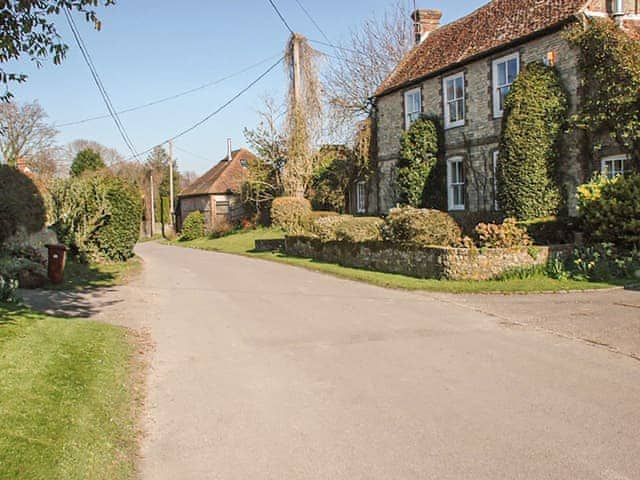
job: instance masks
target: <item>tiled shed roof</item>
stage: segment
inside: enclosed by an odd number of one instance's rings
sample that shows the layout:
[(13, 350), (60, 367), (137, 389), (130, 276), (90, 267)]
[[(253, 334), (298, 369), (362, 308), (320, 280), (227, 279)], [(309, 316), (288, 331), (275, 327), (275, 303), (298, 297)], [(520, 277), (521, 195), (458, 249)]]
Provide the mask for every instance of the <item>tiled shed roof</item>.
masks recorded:
[(230, 192), (239, 193), (243, 176), (243, 160), (250, 162), (256, 158), (253, 153), (245, 149), (239, 149), (232, 152), (232, 159), (230, 162), (226, 157), (196, 180), (179, 194), (181, 197), (212, 194), (222, 194)]
[(419, 45), (410, 52), (376, 91), (375, 96), (380, 96), (409, 84), (414, 81), (457, 65), (462, 64), (474, 57), (530, 36), (538, 32), (562, 25), (576, 16), (590, 4), (591, 0), (493, 0), (469, 15), (435, 30)]

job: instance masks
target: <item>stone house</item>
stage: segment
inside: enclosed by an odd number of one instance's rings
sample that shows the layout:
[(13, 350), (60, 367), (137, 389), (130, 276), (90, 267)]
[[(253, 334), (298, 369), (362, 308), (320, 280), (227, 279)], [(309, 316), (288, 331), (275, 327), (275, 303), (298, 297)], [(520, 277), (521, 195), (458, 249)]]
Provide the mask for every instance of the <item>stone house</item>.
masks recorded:
[[(436, 115), (441, 118), (445, 131), (445, 158), (447, 165), (447, 199), (449, 212), (497, 212), (495, 175), (503, 112), (503, 101), (523, 65), (539, 60), (556, 68), (569, 94), (571, 111), (575, 113), (579, 98), (578, 51), (569, 45), (563, 34), (566, 27), (590, 17), (612, 16), (623, 26), (637, 26), (640, 19), (640, 0), (494, 0), (469, 15), (444, 26), (440, 26), (441, 12), (436, 10), (417, 10), (412, 15), (416, 28), (416, 45), (378, 89), (374, 95), (376, 135), (376, 175), (367, 188), (367, 212), (385, 214), (398, 202), (394, 179), (402, 133), (421, 115)], [(575, 212), (575, 188), (588, 179), (597, 168), (611, 175), (624, 171), (629, 166), (620, 150), (613, 145), (605, 145), (595, 165), (586, 166), (580, 158), (581, 150), (575, 143), (568, 142), (561, 166), (568, 198), (569, 213)]]
[(227, 156), (178, 194), (178, 225), (180, 226), (190, 212), (199, 211), (205, 216), (205, 226), (208, 231), (212, 229), (221, 222), (235, 223), (241, 220), (245, 213), (240, 196), (242, 183), (246, 177), (248, 164), (256, 159), (255, 155), (246, 149), (231, 150), (230, 145)]

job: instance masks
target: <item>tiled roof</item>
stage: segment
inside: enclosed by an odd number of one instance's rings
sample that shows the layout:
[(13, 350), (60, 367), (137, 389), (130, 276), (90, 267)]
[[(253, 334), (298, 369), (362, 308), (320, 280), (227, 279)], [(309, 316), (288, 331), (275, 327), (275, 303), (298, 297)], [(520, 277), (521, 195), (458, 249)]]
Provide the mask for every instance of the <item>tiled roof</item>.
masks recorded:
[(560, 25), (578, 14), (592, 2), (588, 0), (493, 0), (469, 15), (437, 29), (407, 55), (377, 90), (375, 96), (379, 96), (406, 85), (416, 80), (465, 62), (476, 56), (527, 37), (538, 32)]
[(179, 196), (189, 196), (213, 194), (222, 194), (230, 192), (239, 193), (243, 177), (243, 171), (242, 160), (251, 161), (256, 158), (251, 152), (245, 149), (239, 149), (232, 152), (232, 159), (230, 162), (226, 157), (197, 179), (180, 193)]

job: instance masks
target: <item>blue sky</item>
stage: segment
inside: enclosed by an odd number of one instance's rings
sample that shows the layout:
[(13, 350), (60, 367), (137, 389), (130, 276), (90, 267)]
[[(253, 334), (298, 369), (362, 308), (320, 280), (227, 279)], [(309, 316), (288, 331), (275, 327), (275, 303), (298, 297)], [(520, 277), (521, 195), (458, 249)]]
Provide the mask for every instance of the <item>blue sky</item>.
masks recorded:
[[(268, 58), (273, 60), (223, 83), (165, 103), (122, 115), (122, 120), (138, 151), (146, 150), (192, 125), (223, 104), (267, 68), (284, 49), (288, 33), (266, 0), (249, 0), (242, 2), (227, 2), (200, 0), (119, 0), (117, 5), (99, 11), (104, 27), (98, 33), (78, 15), (76, 21), (114, 105), (119, 110), (175, 94), (221, 78)], [(12, 87), (17, 101), (39, 101), (54, 123), (66, 123), (106, 113), (106, 109), (77, 48), (73, 42), (63, 17), (58, 18), (59, 31), (71, 48), (66, 61), (60, 66), (47, 65), (39, 69), (23, 62), (20, 67), (31, 76), (26, 84)], [(232, 137), (235, 147), (244, 146), (243, 127), (254, 127), (261, 96), (266, 93), (282, 97), (286, 80), (282, 66), (278, 68), (230, 107), (199, 128), (176, 141), (176, 147), (192, 152), (176, 151), (180, 169), (202, 173), (225, 154), (227, 137)], [(382, 12), (396, 0), (370, 0), (363, 2), (332, 0), (301, 0), (332, 41), (337, 42), (369, 15)], [(128, 154), (111, 118), (69, 127), (61, 127), (58, 139), (62, 145), (81, 137), (94, 140)], [(444, 11), (443, 22), (449, 22), (481, 6), (487, 0), (417, 0), (418, 8), (436, 8)], [(292, 28), (313, 39), (323, 39), (294, 0), (275, 0)]]

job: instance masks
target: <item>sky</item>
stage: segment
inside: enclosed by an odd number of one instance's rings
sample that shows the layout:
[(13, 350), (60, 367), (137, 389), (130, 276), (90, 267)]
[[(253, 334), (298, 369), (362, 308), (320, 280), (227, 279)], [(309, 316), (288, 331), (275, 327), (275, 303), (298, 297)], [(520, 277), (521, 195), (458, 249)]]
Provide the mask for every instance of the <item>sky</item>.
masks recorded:
[[(115, 108), (121, 110), (150, 102), (207, 84), (252, 67), (222, 82), (170, 101), (121, 115), (121, 119), (138, 153), (149, 149), (193, 125), (217, 109), (253, 81), (282, 55), (289, 33), (266, 0), (226, 1), (195, 0), (118, 0), (116, 5), (98, 10), (103, 27), (98, 33), (77, 13), (75, 20)], [(47, 63), (39, 69), (24, 60), (13, 66), (30, 75), (26, 84), (10, 86), (17, 102), (38, 101), (48, 114), (51, 122), (58, 125), (107, 114), (106, 108), (62, 15), (56, 19), (59, 31), (70, 49), (64, 63), (58, 66)], [(262, 97), (266, 94), (282, 99), (286, 86), (285, 68), (280, 65), (230, 106), (195, 130), (176, 140), (174, 153), (180, 170), (202, 173), (226, 154), (226, 138), (231, 138), (235, 149), (246, 145), (242, 129), (255, 127)], [(349, 31), (373, 14), (380, 15), (397, 0), (299, 0), (334, 44), (348, 37)], [(59, 127), (58, 142), (63, 145), (80, 138), (93, 140), (119, 151), (126, 156), (131, 156), (110, 117), (77, 125)], [(274, 0), (292, 29), (312, 39), (324, 39), (295, 0)], [(483, 4), (487, 0), (417, 0), (417, 7), (443, 10), (443, 24), (469, 13)]]

